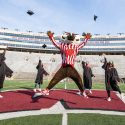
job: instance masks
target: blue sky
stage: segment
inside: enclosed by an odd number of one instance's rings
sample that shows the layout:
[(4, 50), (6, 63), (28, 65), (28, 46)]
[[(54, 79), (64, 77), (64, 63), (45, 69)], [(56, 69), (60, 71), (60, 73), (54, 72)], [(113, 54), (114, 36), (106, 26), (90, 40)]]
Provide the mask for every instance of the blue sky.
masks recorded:
[[(120, 32), (125, 33), (125, 0), (0, 0), (0, 27), (6, 27), (13, 30), (15, 29), (19, 29), (21, 31), (25, 31), (30, 30), (34, 32), (45, 32), (49, 30), (53, 31), (56, 34), (62, 34), (62, 32), (67, 31), (76, 33), (81, 34), (84, 32), (89, 32), (93, 34), (105, 34), (110, 33), (114, 35)], [(35, 14), (31, 16), (27, 15), (27, 10), (31, 10), (35, 12)], [(93, 16), (95, 13), (98, 17), (96, 22), (93, 20)]]

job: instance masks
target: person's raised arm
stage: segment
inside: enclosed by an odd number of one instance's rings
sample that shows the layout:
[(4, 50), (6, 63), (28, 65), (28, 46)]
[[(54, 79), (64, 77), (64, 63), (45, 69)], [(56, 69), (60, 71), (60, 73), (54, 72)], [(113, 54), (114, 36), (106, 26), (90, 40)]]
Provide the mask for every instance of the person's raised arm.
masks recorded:
[(104, 58), (104, 65), (103, 63), (102, 67), (105, 71), (107, 67), (108, 62), (107, 64), (107, 60), (105, 56)]
[(58, 44), (55, 40), (53, 34), (55, 34), (50, 31), (47, 31), (47, 34), (50, 39), (57, 48), (60, 48), (60, 44)]
[(85, 45), (90, 38), (91, 38), (91, 34), (89, 33), (85, 34), (83, 34), (84, 38), (84, 39), (78, 46), (79, 49), (83, 47), (84, 45), (85, 47)]

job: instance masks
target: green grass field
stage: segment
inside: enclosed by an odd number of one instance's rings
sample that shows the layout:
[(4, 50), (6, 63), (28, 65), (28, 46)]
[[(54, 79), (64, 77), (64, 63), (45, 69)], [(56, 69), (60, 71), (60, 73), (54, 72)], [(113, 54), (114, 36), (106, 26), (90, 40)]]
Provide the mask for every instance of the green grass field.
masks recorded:
[(0, 121), (0, 125), (61, 125), (62, 119), (62, 115), (57, 115), (53, 114), (55, 115), (45, 115), (33, 116), (29, 116), (17, 118), (14, 118), (6, 120), (2, 120)]
[(98, 114), (71, 114), (68, 116), (69, 124), (67, 125), (124, 125), (125, 123), (125, 116), (106, 115)]
[[(6, 90), (19, 89), (33, 89), (34, 87), (34, 81), (24, 81), (10, 80), (6, 80), (4, 84), (4, 89), (2, 90)], [(69, 89), (78, 89), (78, 88), (74, 82), (73, 81), (69, 83), (63, 82), (59, 83), (53, 88), (58, 89), (64, 89), (65, 87), (65, 83), (68, 90)], [(93, 87), (91, 88), (96, 89), (106, 90), (105, 89), (105, 85), (101, 83), (93, 83)], [(122, 92), (125, 93), (125, 84), (124, 83), (120, 83), (119, 86)], [(48, 86), (49, 81), (44, 81), (43, 86), (42, 84), (42, 89), (46, 88), (47, 84)]]
[[(125, 116), (108, 115), (96, 114), (68, 114), (68, 125), (124, 125), (125, 123)], [(53, 114), (55, 115), (42, 115), (34, 116), (30, 116), (15, 118), (4, 120), (0, 120), (0, 125), (61, 125), (62, 123), (62, 116), (61, 114), (57, 115)]]
[[(99, 114), (68, 114), (68, 125), (124, 125), (125, 123), (125, 116), (106, 115)], [(61, 125), (62, 123), (62, 115), (39, 115), (37, 116), (32, 116), (22, 117), (10, 119), (4, 120), (0, 120), (0, 125), (37, 125), (35, 124), (40, 125)], [(4, 84), (4, 88), (3, 91), (5, 90), (22, 89), (33, 89), (34, 87), (34, 82), (32, 81), (20, 81), (12, 80), (10, 81), (6, 80)], [(64, 89), (66, 84), (68, 90), (69, 89), (78, 89), (75, 83), (74, 82), (70, 82), (70, 83), (60, 83), (58, 84), (53, 88), (58, 89)], [(105, 90), (105, 85), (101, 83), (93, 83), (93, 89), (98, 89)], [(121, 83), (119, 85), (123, 93), (124, 92), (125, 94), (125, 84)], [(48, 85), (49, 81), (44, 81), (44, 83), (42, 86), (43, 89)]]

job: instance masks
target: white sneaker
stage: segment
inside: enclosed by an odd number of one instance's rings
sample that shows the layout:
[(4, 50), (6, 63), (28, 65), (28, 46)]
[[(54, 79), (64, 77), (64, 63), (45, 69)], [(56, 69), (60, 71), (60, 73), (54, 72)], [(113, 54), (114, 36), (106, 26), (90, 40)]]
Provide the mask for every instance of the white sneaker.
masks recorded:
[(88, 98), (87, 94), (84, 92), (83, 91), (83, 96), (87, 98)]
[(80, 91), (75, 94), (81, 95), (81, 92)]
[(93, 91), (89, 90), (89, 93), (92, 94), (92, 92)]
[(49, 95), (49, 91), (50, 90), (46, 89), (42, 91), (41, 94), (44, 95)]
[(39, 92), (41, 92), (41, 89), (38, 89)]
[(109, 97), (108, 96), (107, 101), (111, 101), (111, 98)]
[(33, 90), (36, 94), (36, 89), (34, 89)]
[(0, 94), (0, 98), (3, 98), (2, 94), (1, 96)]
[(122, 92), (120, 96), (121, 100), (124, 100), (124, 94)]

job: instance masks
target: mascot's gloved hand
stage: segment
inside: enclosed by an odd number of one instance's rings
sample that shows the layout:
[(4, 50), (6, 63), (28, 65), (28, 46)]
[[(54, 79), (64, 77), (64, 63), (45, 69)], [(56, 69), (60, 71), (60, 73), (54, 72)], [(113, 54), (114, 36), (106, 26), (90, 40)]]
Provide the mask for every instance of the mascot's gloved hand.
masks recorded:
[(93, 36), (89, 33), (87, 33), (85, 37), (85, 38), (89, 39)]
[(88, 39), (89, 39), (93, 36), (89, 33), (86, 33), (88, 34), (84, 33), (81, 35)]
[(52, 31), (47, 31), (47, 36), (48, 34), (49, 38), (52, 38), (54, 33), (50, 32)]

